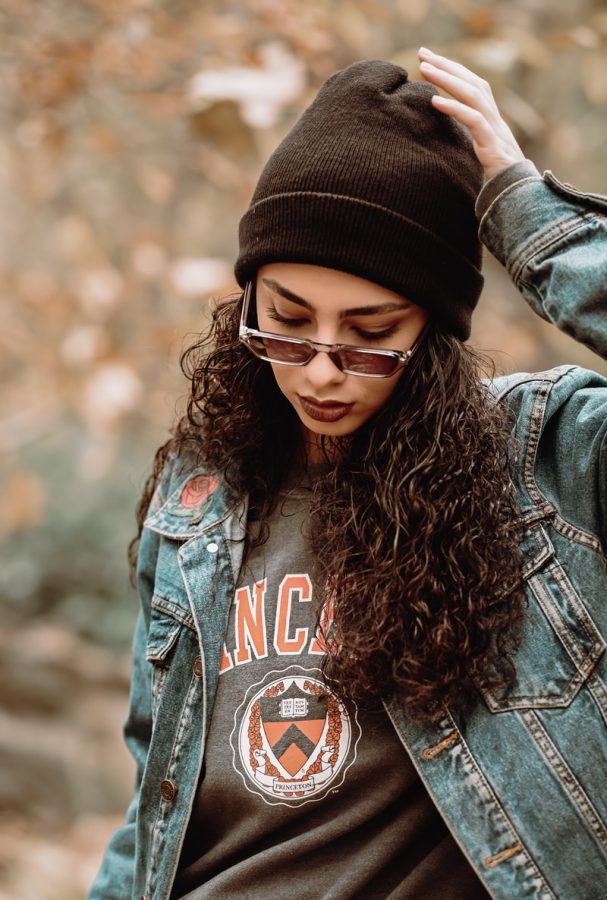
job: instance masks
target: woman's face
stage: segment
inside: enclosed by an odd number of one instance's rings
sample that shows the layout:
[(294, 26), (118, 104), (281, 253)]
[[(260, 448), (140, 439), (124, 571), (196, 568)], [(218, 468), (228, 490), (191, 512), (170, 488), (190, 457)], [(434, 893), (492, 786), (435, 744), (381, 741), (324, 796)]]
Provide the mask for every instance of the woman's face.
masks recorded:
[[(409, 350), (429, 318), (423, 309), (396, 293), (365, 279), (337, 270), (301, 263), (271, 263), (263, 266), (257, 271), (256, 293), (259, 330), (295, 337), (306, 338), (325, 344), (341, 343), (375, 349)], [(341, 436), (353, 433), (387, 402), (404, 370), (400, 367), (391, 377), (375, 378), (342, 373), (326, 353), (320, 352), (307, 365), (298, 367), (271, 363), (278, 387), (293, 406), (303, 425), (305, 437), (320, 435)]]

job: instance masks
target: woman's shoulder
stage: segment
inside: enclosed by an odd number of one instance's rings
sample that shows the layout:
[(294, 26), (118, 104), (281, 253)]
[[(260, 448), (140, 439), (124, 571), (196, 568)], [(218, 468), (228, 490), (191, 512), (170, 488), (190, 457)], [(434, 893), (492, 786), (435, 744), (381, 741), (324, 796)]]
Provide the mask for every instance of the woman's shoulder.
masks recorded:
[(607, 390), (607, 378), (595, 371), (571, 364), (565, 364), (541, 371), (533, 372), (519, 372), (488, 379), (484, 382), (490, 393), (498, 400), (502, 400), (511, 405), (515, 405), (526, 398), (535, 397), (539, 394), (559, 404), (564, 403), (579, 391), (594, 390)]
[(221, 474), (212, 470), (191, 454), (171, 453), (167, 458), (158, 480), (144, 523), (145, 528), (175, 536), (187, 536), (193, 527), (198, 525), (203, 517), (214, 516), (221, 518), (229, 508), (236, 504), (237, 499)]
[(607, 504), (605, 469), (607, 462), (607, 378), (599, 373), (571, 364), (535, 373), (518, 373), (494, 380), (492, 391), (506, 406), (513, 418), (515, 473), (525, 511), (540, 508), (553, 522), (559, 522), (562, 534), (575, 535), (572, 539), (601, 552), (606, 545), (605, 527)]
[(597, 372), (574, 365), (564, 365), (533, 373), (517, 373), (497, 378), (487, 384), (490, 392), (498, 402), (503, 403), (513, 417), (515, 433), (524, 446), (537, 447), (537, 442), (541, 441), (544, 453), (571, 456), (573, 446), (577, 453), (592, 447), (596, 450), (607, 444), (607, 377)]
[(215, 489), (223, 479), (220, 474), (204, 464), (193, 453), (171, 451), (159, 476), (156, 494), (156, 508), (175, 495), (182, 499), (185, 505), (195, 505), (200, 501), (202, 493), (207, 495)]

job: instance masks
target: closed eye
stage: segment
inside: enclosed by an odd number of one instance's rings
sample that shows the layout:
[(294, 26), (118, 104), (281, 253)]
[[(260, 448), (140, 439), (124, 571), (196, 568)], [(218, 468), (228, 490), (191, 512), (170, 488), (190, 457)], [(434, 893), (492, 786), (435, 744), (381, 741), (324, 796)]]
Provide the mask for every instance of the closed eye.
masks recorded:
[(266, 308), (266, 315), (271, 319), (289, 327), (300, 327), (306, 324), (308, 320), (304, 319), (296, 319), (286, 318), (282, 316), (273, 308)]
[[(394, 324), (389, 327), (381, 331), (372, 332), (353, 326), (352, 329), (357, 336), (361, 339), (368, 342), (381, 341), (393, 335), (398, 328), (398, 324)], [(298, 328), (308, 324), (309, 320), (307, 319), (288, 318), (283, 316), (273, 307), (266, 308), (266, 313), (269, 318), (287, 327)]]
[(397, 329), (398, 325), (393, 325), (388, 328), (379, 332), (368, 332), (358, 328), (352, 328), (358, 336), (367, 341), (381, 341), (393, 335)]

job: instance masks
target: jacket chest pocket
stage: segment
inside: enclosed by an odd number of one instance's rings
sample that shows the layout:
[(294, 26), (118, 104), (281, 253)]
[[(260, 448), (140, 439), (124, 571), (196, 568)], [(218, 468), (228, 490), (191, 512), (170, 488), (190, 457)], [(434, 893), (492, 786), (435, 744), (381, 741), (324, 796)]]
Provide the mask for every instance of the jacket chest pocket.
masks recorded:
[(151, 681), (152, 713), (155, 720), (165, 685), (182, 631), (187, 628), (194, 629), (190, 614), (173, 602), (155, 593), (152, 602), (151, 618), (146, 651), (146, 658), (151, 664)]
[(527, 532), (523, 541), (523, 573), (526, 594), (522, 639), (514, 659), (516, 680), (506, 693), (484, 689), (483, 696), (490, 710), (496, 713), (516, 709), (565, 707), (569, 705), (588, 677), (605, 649), (605, 642), (566, 572), (557, 560), (552, 542), (541, 523)]

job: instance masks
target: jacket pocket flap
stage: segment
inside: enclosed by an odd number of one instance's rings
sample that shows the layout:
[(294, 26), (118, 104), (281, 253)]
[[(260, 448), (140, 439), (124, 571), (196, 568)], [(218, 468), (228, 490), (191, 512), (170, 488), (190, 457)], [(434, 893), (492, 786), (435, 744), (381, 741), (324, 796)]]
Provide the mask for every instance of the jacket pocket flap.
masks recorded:
[(519, 644), (513, 659), (516, 674), (514, 682), (505, 692), (498, 689), (481, 690), (490, 710), (495, 713), (518, 709), (541, 708), (562, 708), (568, 706), (580, 691), (605, 650), (605, 642), (569, 575), (557, 556), (552, 542), (544, 526), (538, 523), (526, 531), (522, 542), (525, 591), (524, 624)]
[(171, 613), (166, 611), (165, 604), (158, 601), (166, 601), (154, 594), (152, 602), (151, 618), (146, 653), (146, 657), (149, 662), (164, 663), (174, 648), (184, 623)]

